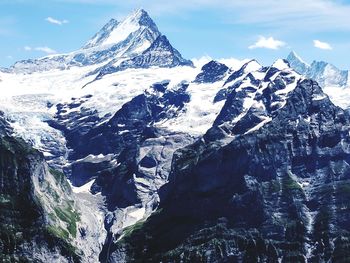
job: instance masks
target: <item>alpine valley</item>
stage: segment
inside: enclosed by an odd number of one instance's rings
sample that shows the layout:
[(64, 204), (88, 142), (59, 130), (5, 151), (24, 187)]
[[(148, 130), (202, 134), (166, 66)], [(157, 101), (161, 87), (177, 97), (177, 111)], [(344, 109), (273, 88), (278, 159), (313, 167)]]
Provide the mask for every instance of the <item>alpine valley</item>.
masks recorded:
[(350, 73), (325, 62), (305, 63), (295, 52), (269, 66), (260, 65), (256, 60), (211, 59), (190, 60), (183, 58), (144, 10), (139, 9), (121, 21), (111, 20), (79, 50), (69, 53), (22, 61), (0, 71), (0, 262), (294, 262), (350, 262)]

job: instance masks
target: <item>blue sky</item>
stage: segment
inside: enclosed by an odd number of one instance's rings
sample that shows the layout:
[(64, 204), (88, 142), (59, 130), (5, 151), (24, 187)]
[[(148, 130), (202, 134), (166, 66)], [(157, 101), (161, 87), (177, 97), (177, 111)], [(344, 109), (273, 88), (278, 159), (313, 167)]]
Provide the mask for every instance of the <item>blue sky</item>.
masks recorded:
[(213, 58), (255, 58), (265, 65), (270, 64), (277, 58), (286, 57), (291, 50), (295, 51), (308, 62), (315, 60), (323, 60), (328, 61), (341, 68), (350, 69), (350, 0), (229, 0), (178, 0), (174, 1), (154, 0), (136, 0), (132, 1), (102, 0), (0, 0), (0, 66), (9, 66), (18, 60), (30, 58), (41, 57), (51, 53), (64, 53), (78, 49), (111, 18), (120, 19), (137, 8), (144, 8), (154, 20), (163, 34), (167, 35), (173, 45), (187, 58), (197, 58), (207, 55)]

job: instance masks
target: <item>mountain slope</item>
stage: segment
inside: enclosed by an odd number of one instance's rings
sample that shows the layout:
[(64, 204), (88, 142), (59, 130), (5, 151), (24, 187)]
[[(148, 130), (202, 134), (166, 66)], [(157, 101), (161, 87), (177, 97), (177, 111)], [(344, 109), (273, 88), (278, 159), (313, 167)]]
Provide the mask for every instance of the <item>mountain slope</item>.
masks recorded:
[(0, 259), (4, 262), (27, 262), (31, 261), (40, 262), (50, 261), (69, 262), (96, 262), (101, 249), (98, 237), (105, 235), (97, 215), (91, 215), (87, 209), (92, 206), (92, 202), (83, 202), (75, 196), (65, 175), (61, 172), (49, 167), (44, 160), (44, 156), (21, 139), (11, 136), (12, 131), (8, 123), (1, 116), (0, 120), (5, 128), (0, 130), (0, 178), (1, 182), (0, 191), (0, 216), (1, 220), (0, 231)]
[(96, 79), (100, 79), (105, 75), (131, 68), (140, 68), (161, 67), (170, 68), (180, 66), (189, 66), (193, 67), (192, 61), (184, 59), (178, 51), (174, 48), (172, 46), (168, 40), (165, 35), (160, 35), (151, 45), (151, 46), (139, 55), (123, 61), (119, 65), (115, 66), (116, 61), (112, 61), (106, 65), (92, 72), (92, 74), (99, 72)]
[(309, 80), (302, 80), (289, 95), (285, 105), (268, 124), (256, 131), (233, 138), (232, 142), (222, 147), (214, 141), (199, 141), (176, 152), (173, 163), (169, 184), (165, 186), (162, 192), (159, 212), (152, 216), (145, 222), (135, 227), (114, 246), (111, 261), (124, 257), (126, 260), (173, 261), (181, 260), (185, 261), (256, 262), (263, 260), (270, 262), (305, 262), (306, 258), (314, 262), (340, 262), (350, 256), (346, 249), (349, 241), (349, 223), (347, 215), (349, 197), (345, 190), (349, 182), (348, 174), (349, 168), (348, 161), (350, 156), (346, 146), (349, 141), (349, 116), (342, 110), (334, 106), (316, 83)]
[[(62, 202), (62, 205), (68, 205), (67, 198), (69, 191), (69, 187), (68, 183), (64, 177), (60, 177), (60, 181), (57, 181), (59, 177), (55, 172), (49, 170), (45, 164), (41, 154), (33, 149), (21, 140), (15, 139), (1, 132), (0, 145), (0, 156), (1, 184), (0, 191), (1, 195), (0, 208), (1, 212), (0, 241), (0, 257), (1, 261), (5, 262), (37, 260), (43, 261), (56, 259), (62, 262), (77, 262), (81, 259), (76, 249), (71, 243), (69, 239), (72, 234), (76, 235), (76, 226), (75, 217), (64, 219), (71, 224), (69, 230), (67, 231), (60, 227), (57, 223), (52, 221), (56, 216), (55, 212), (49, 215), (46, 206), (50, 206), (49, 200), (56, 198)], [(58, 203), (54, 211), (61, 211), (66, 208), (59, 207)], [(74, 216), (75, 210), (70, 204), (69, 210)], [(50, 187), (46, 184), (51, 181)], [(62, 220), (57, 218), (58, 221)]]

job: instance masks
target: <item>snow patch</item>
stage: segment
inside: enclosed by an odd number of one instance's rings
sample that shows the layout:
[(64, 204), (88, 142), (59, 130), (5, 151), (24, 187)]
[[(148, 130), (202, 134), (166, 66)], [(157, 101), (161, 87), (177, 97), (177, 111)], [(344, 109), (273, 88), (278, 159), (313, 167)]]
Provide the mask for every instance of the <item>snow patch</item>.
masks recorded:
[(91, 186), (92, 186), (95, 181), (95, 179), (92, 180), (85, 184), (79, 187), (75, 187), (70, 183), (72, 190), (75, 193), (90, 193)]
[(276, 60), (273, 64), (272, 67), (276, 68), (280, 70), (288, 69), (290, 68), (288, 64), (282, 59), (280, 59)]

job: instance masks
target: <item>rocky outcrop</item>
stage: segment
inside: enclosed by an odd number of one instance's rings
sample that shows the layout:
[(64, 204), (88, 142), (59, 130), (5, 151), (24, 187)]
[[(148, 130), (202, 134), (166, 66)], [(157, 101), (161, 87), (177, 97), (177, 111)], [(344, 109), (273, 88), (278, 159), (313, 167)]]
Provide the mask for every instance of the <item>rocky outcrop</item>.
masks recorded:
[(213, 83), (221, 80), (228, 74), (230, 70), (229, 69), (226, 65), (213, 60), (206, 64), (201, 68), (201, 72), (196, 76), (195, 82), (200, 83)]
[(159, 212), (140, 225), (136, 226), (114, 246), (111, 261), (126, 253), (126, 260), (177, 261), (205, 261), (256, 262), (266, 260), (270, 262), (305, 262), (307, 258), (313, 262), (329, 261), (338, 262), (350, 257), (347, 251), (349, 224), (347, 215), (349, 198), (346, 191), (349, 180), (349, 157), (348, 144), (349, 116), (342, 110), (334, 106), (322, 92), (317, 83), (305, 79), (291, 92), (284, 107), (280, 109), (272, 121), (257, 131), (233, 138), (232, 142), (222, 147), (214, 141), (207, 142), (202, 140), (175, 153), (169, 184), (163, 187)]

